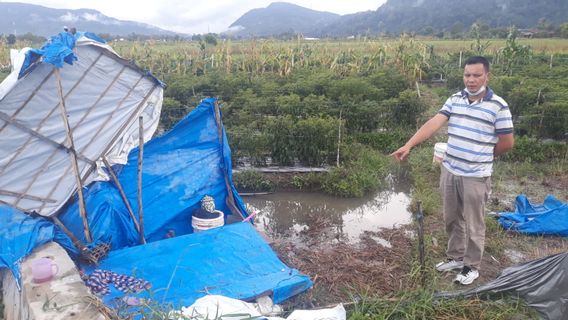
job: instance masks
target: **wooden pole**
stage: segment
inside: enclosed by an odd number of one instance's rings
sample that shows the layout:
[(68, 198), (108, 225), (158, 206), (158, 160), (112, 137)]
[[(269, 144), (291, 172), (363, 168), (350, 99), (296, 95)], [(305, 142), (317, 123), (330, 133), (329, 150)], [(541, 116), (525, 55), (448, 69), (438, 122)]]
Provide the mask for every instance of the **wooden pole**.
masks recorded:
[(415, 83), (418, 97), (419, 97), (420, 99), (421, 95), (419, 84), (417, 80)]
[(59, 104), (62, 117), (66, 132), (67, 138), (70, 144), (69, 150), (71, 163), (73, 168), (77, 184), (77, 189), (79, 200), (79, 204), (80, 214), (83, 221), (83, 226), (86, 240), (90, 243), (92, 242), (92, 238), (88, 223), (86, 210), (84, 198), (82, 188), (83, 187), (77, 160), (77, 156), (74, 144), (71, 128), (69, 124), (68, 117), (66, 110), (63, 92), (61, 77), (59, 69), (55, 68), (54, 72), (56, 76), (60, 102)]
[[(541, 117), (539, 123), (539, 127), (538, 131), (540, 135), (542, 129), (545, 112), (544, 108), (541, 113)], [(538, 109), (541, 96), (541, 89), (539, 89), (539, 90), (536, 103), (536, 106)]]
[(88, 250), (84, 244), (63, 224), (56, 216), (49, 217), (56, 225), (60, 227), (63, 232), (70, 238), (75, 246), (80, 250), (83, 255), (84, 252), (88, 252)]
[(422, 285), (424, 286), (425, 282), (425, 254), (424, 233), (424, 229), (423, 220), (424, 216), (422, 212), (421, 204), (420, 200), (417, 204), (418, 211), (416, 217), (418, 224), (418, 245), (420, 265), (420, 269)]
[(340, 153), (341, 135), (342, 117), (342, 108), (340, 111), (339, 118), (338, 137), (337, 151), (336, 166), (339, 167), (340, 165)]
[(141, 115), (139, 118), (139, 142), (138, 165), (138, 177), (137, 182), (138, 204), (139, 227), (140, 239), (140, 243), (145, 244), (146, 242), (144, 236), (144, 217), (143, 213), (142, 192), (142, 167), (143, 163), (144, 143), (144, 138), (143, 133), (144, 135), (143, 124), (143, 118)]
[(35, 196), (7, 190), (0, 190), (0, 195), (4, 195), (13, 197), (17, 197), (19, 198), (32, 200), (41, 202), (56, 203), (58, 202), (55, 199), (45, 198)]
[(127, 197), (126, 196), (121, 184), (118, 179), (111, 166), (107, 159), (103, 156), (102, 160), (106, 167), (119, 192), (124, 203), (134, 224), (136, 229), (139, 233), (140, 235), (140, 227), (138, 223), (138, 221), (134, 214), (133, 210)]

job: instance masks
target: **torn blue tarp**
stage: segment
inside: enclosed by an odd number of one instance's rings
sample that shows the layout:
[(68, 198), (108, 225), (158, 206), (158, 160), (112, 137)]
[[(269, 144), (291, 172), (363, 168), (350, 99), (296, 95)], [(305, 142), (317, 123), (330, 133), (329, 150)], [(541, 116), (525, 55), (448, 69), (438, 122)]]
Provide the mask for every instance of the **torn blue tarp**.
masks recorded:
[[(95, 268), (110, 271), (120, 274), (129, 275), (150, 282), (152, 288), (136, 295), (132, 293), (127, 295), (150, 299), (170, 304), (176, 308), (192, 305), (195, 300), (208, 294), (215, 294), (243, 300), (250, 300), (261, 295), (272, 295), (274, 303), (279, 303), (311, 287), (312, 283), (308, 277), (282, 263), (268, 245), (260, 236), (253, 226), (246, 222), (238, 222), (233, 224), (201, 232), (114, 251)], [(113, 306), (120, 303), (125, 295), (110, 284), (110, 294), (103, 296), (105, 304)], [(94, 272), (94, 267), (86, 267), (86, 273)]]
[[(164, 239), (169, 234), (184, 235), (192, 232), (191, 219), (192, 211), (200, 206), (200, 201), (204, 195), (211, 195), (215, 200), (215, 207), (228, 215), (232, 215), (227, 203), (230, 192), (238, 209), (244, 216), (248, 216), (245, 207), (232, 182), (230, 151), (225, 132), (223, 127), (219, 128), (215, 116), (215, 99), (206, 99), (165, 135), (151, 140), (144, 145), (142, 188), (145, 237), (148, 242)], [(110, 182), (100, 182), (92, 185), (84, 192), (88, 217), (93, 239), (112, 243), (112, 250), (138, 244), (138, 234), (115, 185)], [(138, 215), (137, 196), (137, 161), (139, 150), (138, 147), (129, 153), (128, 164), (122, 167), (116, 166), (119, 180), (135, 214)], [(84, 242), (83, 226), (80, 217), (78, 204), (75, 200), (64, 212), (60, 218), (67, 227)]]
[(34, 248), (53, 240), (57, 242), (68, 251), (73, 253), (78, 254), (71, 241), (59, 228), (45, 218), (40, 217), (34, 218), (8, 206), (0, 205), (0, 236), (0, 268), (6, 267), (10, 269), (19, 287), (21, 278), (19, 265), (23, 258), (29, 255)]
[(519, 195), (516, 199), (516, 208), (514, 212), (498, 212), (499, 222), (504, 229), (514, 231), (525, 234), (538, 235), (549, 235), (568, 236), (568, 205), (559, 200), (552, 195), (548, 195), (542, 204), (532, 204), (525, 195)]
[(29, 68), (37, 61), (41, 58), (43, 62), (51, 64), (59, 68), (62, 68), (65, 62), (71, 65), (78, 59), (73, 51), (76, 40), (75, 36), (67, 32), (63, 32), (51, 37), (49, 41), (44, 44), (41, 49), (31, 49), (27, 51), (25, 59), (19, 74), (19, 78), (26, 74)]

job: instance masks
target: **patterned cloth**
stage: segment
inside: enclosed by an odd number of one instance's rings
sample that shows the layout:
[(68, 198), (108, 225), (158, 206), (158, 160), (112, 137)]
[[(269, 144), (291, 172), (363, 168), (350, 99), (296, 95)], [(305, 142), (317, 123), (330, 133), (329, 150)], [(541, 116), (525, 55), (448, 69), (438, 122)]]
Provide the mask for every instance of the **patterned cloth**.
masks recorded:
[(113, 284), (119, 290), (125, 293), (132, 292), (138, 292), (152, 288), (151, 287), (151, 283), (145, 280), (126, 275), (122, 275), (108, 270), (97, 269), (89, 275), (85, 281), (86, 284), (94, 294), (105, 295), (110, 293), (109, 284)]

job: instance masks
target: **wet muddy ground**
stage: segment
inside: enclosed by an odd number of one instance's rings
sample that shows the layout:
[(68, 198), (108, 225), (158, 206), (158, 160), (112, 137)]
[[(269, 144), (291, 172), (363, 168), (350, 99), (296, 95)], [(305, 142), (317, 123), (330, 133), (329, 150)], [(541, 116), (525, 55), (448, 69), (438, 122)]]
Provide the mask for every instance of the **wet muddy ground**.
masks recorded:
[[(455, 273), (439, 274), (433, 268), (434, 264), (444, 259), (447, 238), (443, 227), (441, 211), (424, 217), (426, 260), (424, 282), (416, 281), (422, 277), (416, 276), (419, 265), (416, 234), (417, 223), (412, 223), (399, 225), (395, 228), (379, 228), (374, 231), (364, 231), (359, 234), (359, 241), (350, 241), (346, 238), (338, 237), (333, 224), (319, 214), (311, 217), (310, 223), (293, 234), (280, 234), (276, 237), (270, 237), (271, 245), (277, 252), (283, 261), (309, 275), (314, 282), (314, 288), (291, 302), (296, 307), (311, 307), (326, 306), (341, 302), (350, 303), (364, 296), (377, 295), (387, 298), (396, 296), (400, 291), (422, 287), (435, 291), (464, 289), (452, 283)], [(568, 240), (560, 237), (544, 237), (526, 236), (508, 232), (501, 229), (493, 218), (487, 218), (487, 229), (486, 248), (479, 279), (477, 285), (494, 279), (505, 267), (568, 250)], [(552, 194), (561, 200), (568, 201), (568, 174), (538, 179), (522, 179), (512, 176), (500, 179), (494, 187), (487, 211), (508, 211), (514, 209), (514, 198), (524, 191), (532, 202), (542, 202), (546, 194)]]

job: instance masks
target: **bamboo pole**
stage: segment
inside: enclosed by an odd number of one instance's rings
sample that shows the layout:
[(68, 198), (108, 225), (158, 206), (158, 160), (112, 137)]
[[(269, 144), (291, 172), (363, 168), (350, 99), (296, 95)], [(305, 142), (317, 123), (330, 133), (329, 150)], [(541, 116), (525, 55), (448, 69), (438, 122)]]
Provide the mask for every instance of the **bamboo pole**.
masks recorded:
[(22, 193), (5, 190), (0, 190), (0, 195), (4, 195), (13, 197), (17, 197), (23, 199), (27, 199), (35, 201), (52, 203), (56, 203), (57, 202), (55, 199), (45, 198), (40, 197)]
[[(144, 98), (138, 105), (135, 110), (131, 113), (128, 119), (117, 132), (115, 136), (112, 139), (107, 145), (98, 158), (103, 157), (110, 149), (113, 146), (117, 139), (123, 136), (123, 133), (131, 123), (131, 121), (135, 120), (136, 115), (140, 112), (157, 87), (159, 85), (155, 85), (152, 89)], [(86, 177), (90, 175), (96, 168), (96, 166), (90, 166), (87, 171)], [(101, 132), (104, 126), (100, 127), (95, 135)], [(126, 97), (122, 100), (125, 101), (132, 91), (133, 90), (130, 90)], [(120, 107), (122, 105), (122, 101), (119, 104)]]
[(70, 238), (72, 242), (80, 251), (80, 256), (85, 259), (90, 263), (95, 264), (98, 262), (98, 258), (94, 255), (92, 253), (71, 231), (55, 216), (50, 217), (50, 219)]
[[(134, 87), (128, 91), (125, 97), (118, 103), (112, 112), (106, 117), (107, 121), (104, 121), (102, 126), (99, 126), (95, 132), (90, 134), (91, 138), (88, 142), (84, 143), (83, 150), (78, 150), (80, 154), (90, 146), (98, 135), (104, 130), (106, 126), (110, 123), (110, 119), (114, 116), (115, 112), (120, 109), (124, 102), (130, 95)], [(99, 155), (92, 158), (98, 159), (105, 155), (110, 147), (112, 147), (117, 138), (122, 136), (122, 128), (113, 138)], [(96, 162), (92, 162), (94, 163), (88, 167), (82, 179), (83, 184), (86, 181), (96, 167)], [(63, 179), (68, 172), (68, 167), (64, 173), (53, 186), (48, 194), (50, 197), (56, 190), (58, 185)], [(87, 113), (85, 113), (75, 126), (78, 127), (84, 120)], [(130, 124), (131, 119), (134, 119), (134, 114), (128, 121), (125, 125)], [(140, 82), (143, 76), (141, 75), (135, 86)], [(99, 102), (102, 96), (100, 94), (97, 100)], [(115, 82), (117, 78), (115, 76), (115, 80), (109, 85), (111, 85)], [(122, 70), (118, 73), (122, 73), (124, 71), (124, 67)], [(55, 155), (54, 152), (50, 157), (50, 158)], [(70, 95), (68, 92), (66, 96)], [(107, 86), (106, 92), (109, 87)], [(91, 107), (94, 108), (95, 104)], [(39, 209), (42, 210), (43, 206)]]
[(71, 162), (74, 172), (77, 183), (77, 189), (79, 200), (79, 204), (80, 214), (83, 221), (83, 226), (86, 240), (89, 242), (92, 242), (92, 238), (88, 223), (87, 216), (82, 188), (82, 182), (78, 166), (77, 157), (74, 144), (71, 128), (69, 124), (67, 111), (66, 110), (63, 92), (61, 77), (59, 69), (54, 67), (56, 76), (59, 95), (60, 100), (60, 104), (59, 104), (62, 117), (66, 132), (67, 138), (70, 144), (70, 148), (69, 148), (71, 157), (70, 158)]
[(140, 227), (138, 223), (137, 219), (134, 214), (133, 210), (121, 184), (118, 179), (111, 165), (105, 157), (103, 157), (102, 160), (106, 167), (112, 179), (116, 186), (125, 205), (126, 206), (130, 216), (131, 217), (136, 229), (139, 233), (140, 235)]
[(85, 245), (59, 220), (56, 216), (49, 217), (56, 225), (60, 227), (65, 234), (71, 239), (73, 243), (81, 252), (85, 252), (88, 251), (88, 250)]
[(143, 213), (142, 192), (142, 167), (143, 163), (144, 143), (143, 118), (141, 115), (139, 118), (139, 142), (138, 165), (138, 177), (137, 181), (138, 207), (139, 225), (140, 243), (145, 245), (146, 241), (144, 235), (144, 217)]
[[(10, 160), (6, 163), (4, 167), (0, 169), (0, 174), (12, 163), (30, 142), (32, 137), (29, 137), (22, 147), (12, 154)], [(46, 78), (42, 82), (39, 87), (34, 90), (34, 93), (27, 99), (25, 104), (20, 107), (16, 112), (10, 119), (15, 121), (15, 117), (27, 104), (32, 99), (42, 86), (54, 72), (53, 69)], [(86, 75), (92, 68), (100, 58), (102, 55), (101, 53), (89, 67), (81, 77), (66, 94), (65, 98), (71, 94), (78, 85), (79, 85)], [(55, 105), (44, 119), (37, 126), (32, 132), (39, 133), (42, 127), (46, 120), (50, 118), (51, 114), (57, 110), (57, 105)], [(79, 153), (78, 155), (80, 159), (86, 161), (90, 161)], [(30, 134), (35, 135), (35, 134), (30, 132)]]
[[(53, 71), (51, 71), (31, 93), (26, 99), (22, 105), (11, 115), (11, 119), (15, 119), (16, 117), (27, 105), (36, 95), (38, 92), (49, 79), (53, 73)], [(8, 123), (7, 123), (0, 127), (0, 132), (1, 132), (7, 127)]]
[[(50, 138), (34, 130), (27, 127), (23, 124), (16, 120), (11, 119), (6, 113), (0, 111), (0, 119), (10, 124), (31, 135), (54, 146), (58, 149), (63, 149), (67, 151), (67, 152), (71, 152), (70, 148), (53, 140)], [(82, 160), (92, 165), (95, 165), (95, 162), (91, 160), (82, 154), (80, 153), (76, 153), (77, 157)], [(8, 164), (10, 164), (15, 157), (12, 157)], [(27, 145), (30, 141), (28, 138)]]
[[(58, 101), (45, 117), (39, 123), (33, 131), (24, 126), (19, 128), (31, 134), (23, 145), (23, 146), (13, 153), (10, 159), (0, 170), (0, 174), (6, 170), (11, 164), (31, 142), (34, 136), (49, 142), (55, 144), (56, 148), (47, 159), (43, 163), (39, 171), (34, 175), (26, 188), (22, 193), (26, 193), (30, 190), (37, 179), (45, 170), (51, 160), (59, 152), (59, 149), (64, 149), (68, 153), (71, 151), (64, 145), (54, 141), (50, 142), (50, 139), (40, 134), (39, 133), (44, 124), (59, 108), (59, 103)], [(68, 91), (63, 98), (64, 101), (78, 86), (102, 56), (102, 52), (87, 69), (83, 74)], [(47, 197), (51, 197), (61, 181), (66, 175), (67, 175), (68, 167), (58, 180), (57, 182), (52, 184), (52, 188)], [(82, 155), (82, 153), (76, 151), (76, 154), (79, 159), (91, 164), (91, 166), (96, 166), (95, 162)], [(40, 86), (53, 74), (55, 74), (55, 69), (52, 69), (49, 74), (44, 80)], [(44, 201), (37, 211), (41, 212), (44, 208), (46, 204)], [(18, 126), (15, 115), (9, 119), (16, 121), (12, 124)], [(20, 196), (15, 203), (16, 206), (22, 198)], [(27, 102), (31, 101), (33, 96), (28, 98)], [(83, 121), (81, 120), (75, 125), (78, 126)], [(90, 173), (86, 173), (85, 177), (89, 176)], [(38, 91), (39, 87), (35, 90)], [(21, 107), (24, 108), (25, 104)]]

